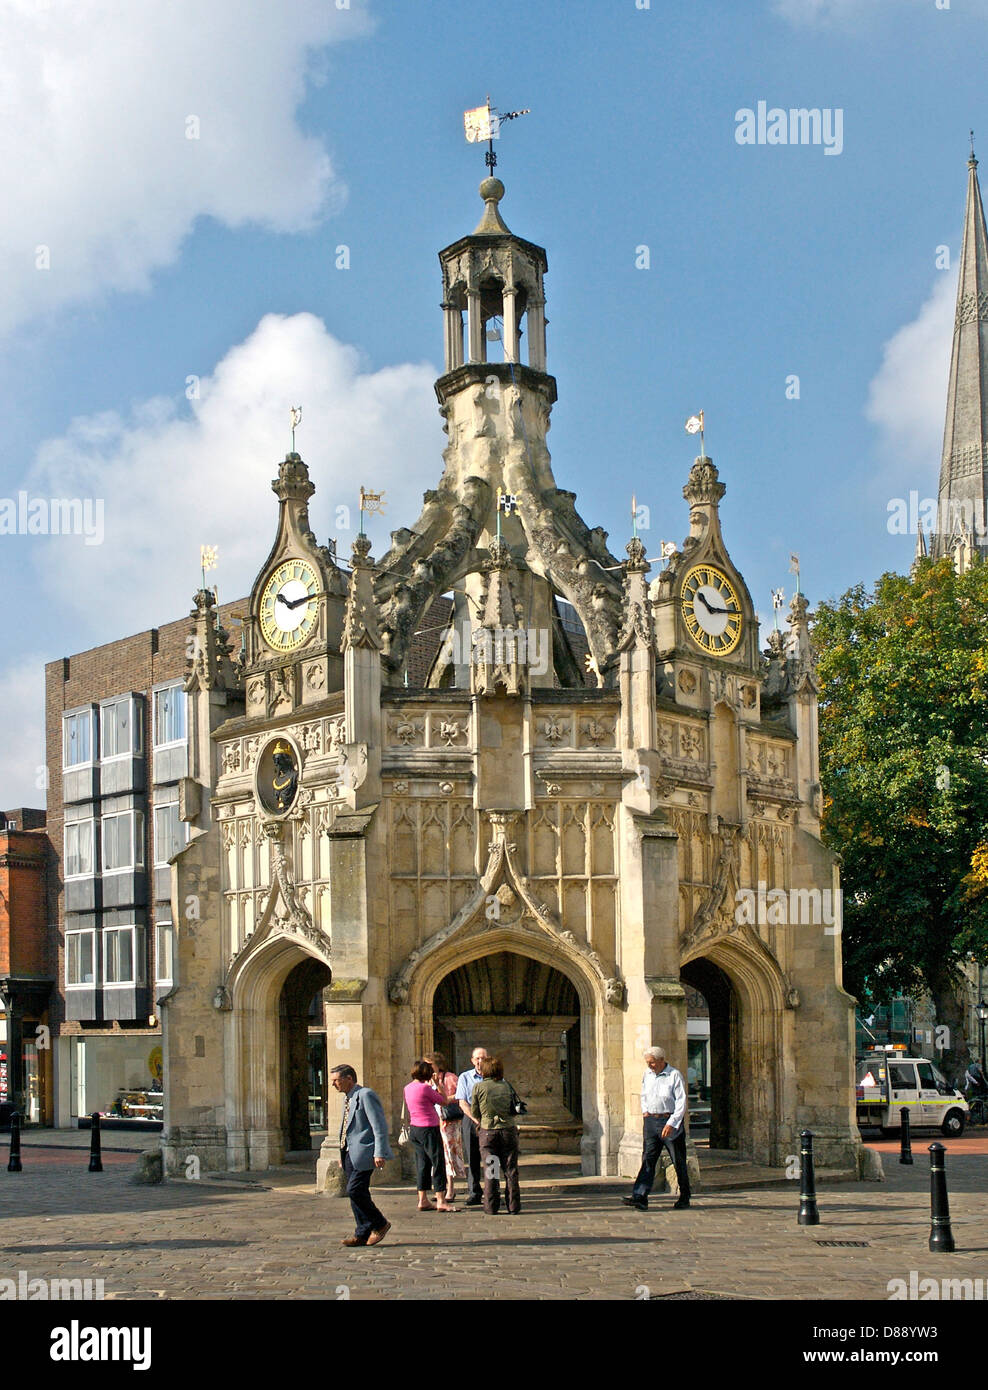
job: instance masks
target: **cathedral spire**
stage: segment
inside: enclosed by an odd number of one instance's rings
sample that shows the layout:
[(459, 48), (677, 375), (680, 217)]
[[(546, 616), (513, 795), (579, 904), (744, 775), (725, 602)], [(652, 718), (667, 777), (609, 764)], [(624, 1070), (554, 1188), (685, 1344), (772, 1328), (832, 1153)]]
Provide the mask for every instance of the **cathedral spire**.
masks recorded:
[(988, 553), (988, 539), (985, 534), (985, 506), (988, 495), (988, 233), (973, 149), (968, 160), (968, 187), (958, 284), (939, 491), (939, 519), (932, 549), (934, 559), (951, 553), (964, 531), (974, 531), (981, 554)]

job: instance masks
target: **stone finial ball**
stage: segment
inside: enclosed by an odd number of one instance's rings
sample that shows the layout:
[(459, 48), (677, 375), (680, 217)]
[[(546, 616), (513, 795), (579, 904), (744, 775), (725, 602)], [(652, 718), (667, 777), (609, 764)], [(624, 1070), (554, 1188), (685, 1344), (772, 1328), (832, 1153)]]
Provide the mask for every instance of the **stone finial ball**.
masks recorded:
[(487, 177), (481, 183), (479, 189), (481, 197), (486, 201), (493, 200), (498, 201), (504, 196), (505, 188), (501, 180), (495, 177)]

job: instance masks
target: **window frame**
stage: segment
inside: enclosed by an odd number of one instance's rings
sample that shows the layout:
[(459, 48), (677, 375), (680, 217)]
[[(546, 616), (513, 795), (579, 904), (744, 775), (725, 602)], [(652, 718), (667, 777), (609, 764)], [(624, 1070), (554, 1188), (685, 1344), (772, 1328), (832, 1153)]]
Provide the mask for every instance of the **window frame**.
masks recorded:
[[(127, 693), (112, 697), (100, 702), (99, 709), (100, 763), (110, 763), (143, 755), (143, 721), (140, 697), (132, 693)], [(128, 701), (130, 708), (130, 747), (121, 752), (107, 754), (103, 751), (107, 742), (104, 729), (104, 713)]]
[[(94, 817), (86, 817), (72, 821), (66, 821), (63, 826), (63, 881), (74, 881), (97, 876), (96, 838), (95, 828), (97, 823)], [(69, 858), (67, 839), (69, 831), (85, 825), (89, 825), (90, 847), (90, 860), (91, 866), (89, 871), (70, 873), (68, 868)]]
[[(99, 971), (96, 938), (97, 934), (95, 928), (84, 928), (76, 930), (66, 930), (65, 937), (64, 970), (63, 968), (65, 990), (93, 989), (98, 987), (99, 977)], [(91, 979), (87, 981), (71, 981), (70, 976), (71, 949), (70, 941), (74, 938), (88, 937), (90, 938), (92, 957), (92, 972)]]
[[(154, 922), (154, 977), (156, 986), (174, 984), (175, 939), (174, 925), (170, 918), (162, 918)], [(159, 933), (167, 931), (169, 944), (168, 951), (169, 974), (165, 975), (160, 974), (161, 955)]]
[[(62, 712), (62, 770), (70, 772), (89, 767), (93, 767), (97, 759), (97, 746), (98, 726), (95, 706), (86, 705)], [(75, 720), (83, 716), (88, 717), (89, 729), (90, 755), (87, 759), (72, 763), (67, 762), (68, 742), (68, 725), (70, 720)]]
[[(138, 956), (140, 941), (137, 925), (132, 922), (104, 928), (100, 931), (103, 939), (101, 979), (104, 988), (135, 987), (142, 983), (142, 964)], [(111, 937), (116, 937), (126, 933), (130, 934), (131, 945), (131, 974), (129, 979), (109, 979), (109, 969), (114, 951), (111, 947)]]
[[(188, 741), (188, 697), (182, 680), (153, 687), (151, 693), (152, 715), (152, 750), (157, 752), (185, 745)], [(183, 702), (182, 720), (184, 731), (180, 737), (163, 741), (159, 741), (159, 727), (158, 698), (169, 692), (180, 694)]]
[(182, 821), (179, 814), (180, 806), (177, 794), (174, 799), (154, 804), (152, 810), (153, 834), (153, 867), (157, 869), (169, 867), (170, 856), (166, 858), (159, 858), (159, 841), (157, 821), (159, 812), (173, 806), (175, 807), (180, 842), (175, 849), (174, 854), (185, 847), (189, 841), (189, 828), (188, 823)]
[[(144, 841), (144, 816), (141, 810), (134, 808), (103, 814), (100, 820), (101, 876), (126, 873), (134, 873), (145, 868)], [(131, 817), (131, 862), (121, 866), (109, 867), (106, 846), (105, 830), (108, 822), (123, 817)]]

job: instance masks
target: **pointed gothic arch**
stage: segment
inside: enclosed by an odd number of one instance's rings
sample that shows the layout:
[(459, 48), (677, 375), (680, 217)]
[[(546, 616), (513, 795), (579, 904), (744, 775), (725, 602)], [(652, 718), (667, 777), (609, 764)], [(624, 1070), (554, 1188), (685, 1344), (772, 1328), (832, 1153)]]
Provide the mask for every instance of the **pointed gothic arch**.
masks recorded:
[(732, 1100), (738, 1111), (731, 1117), (739, 1154), (753, 1162), (775, 1166), (783, 1164), (795, 1125), (795, 1082), (793, 1073), (783, 1065), (783, 1058), (793, 1055), (793, 1011), (799, 1004), (798, 998), (769, 949), (748, 930), (719, 935), (706, 935), (689, 949), (680, 963), (684, 970), (693, 963), (708, 962), (726, 977), (735, 996), (738, 1014), (731, 1045), (734, 1054), (729, 1063), (737, 1072), (738, 1084), (732, 1087)]

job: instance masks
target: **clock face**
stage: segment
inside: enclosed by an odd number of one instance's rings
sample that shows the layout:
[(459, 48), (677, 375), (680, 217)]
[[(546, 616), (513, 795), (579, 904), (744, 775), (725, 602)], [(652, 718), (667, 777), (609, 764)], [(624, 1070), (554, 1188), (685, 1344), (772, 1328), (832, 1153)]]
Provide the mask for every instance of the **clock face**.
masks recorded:
[(261, 596), (259, 617), (262, 635), (269, 646), (277, 651), (286, 652), (298, 649), (311, 635), (317, 623), (319, 586), (316, 573), (308, 562), (300, 560), (288, 560), (280, 564), (267, 580)]
[(725, 655), (734, 651), (740, 643), (743, 625), (743, 618), (738, 593), (726, 575), (714, 566), (701, 564), (693, 567), (685, 577), (681, 593), (683, 618), (691, 638), (705, 651), (712, 654)]

